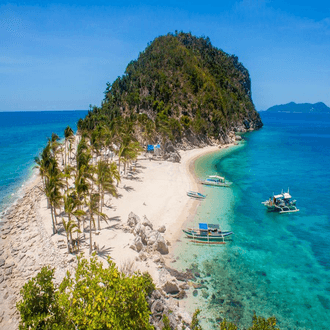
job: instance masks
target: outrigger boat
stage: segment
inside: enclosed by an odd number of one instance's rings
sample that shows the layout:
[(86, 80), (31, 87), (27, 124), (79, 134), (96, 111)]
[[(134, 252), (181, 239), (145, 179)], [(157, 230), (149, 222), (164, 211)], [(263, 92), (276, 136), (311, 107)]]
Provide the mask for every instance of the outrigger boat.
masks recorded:
[(291, 200), (291, 196), (289, 193), (289, 189), (288, 192), (279, 194), (269, 198), (269, 200), (261, 203), (266, 206), (267, 210), (270, 212), (289, 213), (298, 212), (299, 210), (296, 206), (296, 200)]
[(199, 223), (199, 227), (198, 229), (188, 228), (187, 230), (183, 230), (187, 237), (188, 238), (192, 239), (192, 242), (198, 243), (217, 244), (225, 244), (224, 239), (233, 234), (233, 232), (229, 231), (224, 231), (220, 230), (220, 228), (218, 224)]
[(226, 181), (224, 177), (216, 176), (217, 175), (214, 175), (210, 176), (206, 179), (203, 181), (200, 182), (205, 185), (218, 186), (228, 187), (233, 183), (231, 182)]
[(188, 191), (187, 194), (190, 198), (191, 197), (198, 199), (205, 199), (206, 197), (206, 195), (200, 194), (202, 193), (192, 191)]

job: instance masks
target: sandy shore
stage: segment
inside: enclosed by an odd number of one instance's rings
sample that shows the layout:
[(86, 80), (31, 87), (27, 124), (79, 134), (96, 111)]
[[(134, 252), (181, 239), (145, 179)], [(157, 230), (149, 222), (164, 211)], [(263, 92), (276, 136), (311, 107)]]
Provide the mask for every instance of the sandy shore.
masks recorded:
[[(180, 151), (181, 163), (173, 163), (162, 161), (150, 160), (140, 157), (130, 176), (123, 177), (118, 187), (119, 199), (107, 197), (103, 212), (108, 216), (109, 220), (101, 223), (101, 231), (97, 234), (93, 233), (93, 240), (97, 244), (99, 257), (105, 261), (108, 255), (115, 261), (119, 268), (123, 268), (129, 264), (134, 270), (147, 271), (151, 274), (157, 286), (161, 285), (164, 265), (169, 264), (173, 257), (172, 249), (176, 242), (186, 221), (192, 220), (199, 202), (191, 199), (185, 194), (189, 190), (198, 191), (198, 185), (192, 170), (194, 160), (204, 154), (220, 150), (216, 145), (203, 148), (184, 151)], [(8, 211), (6, 217), (2, 219), (0, 247), (0, 329), (14, 329), (18, 327), (19, 316), (14, 305), (19, 298), (19, 290), (27, 280), (36, 275), (45, 264), (56, 268), (56, 280), (60, 281), (67, 270), (73, 270), (76, 263), (76, 256), (67, 253), (65, 232), (61, 229), (59, 234), (52, 235), (51, 217), (44, 194), (40, 191), (41, 181), (39, 177), (25, 189), (24, 197)], [(169, 248), (169, 254), (162, 255), (163, 261), (158, 257), (152, 258), (141, 258), (141, 254), (131, 248), (134, 237), (132, 231), (127, 230), (126, 222), (131, 211), (142, 220), (146, 216), (155, 230), (163, 225), (167, 228), (163, 236)], [(89, 233), (87, 230), (85, 243), (81, 247), (83, 252), (88, 256)]]

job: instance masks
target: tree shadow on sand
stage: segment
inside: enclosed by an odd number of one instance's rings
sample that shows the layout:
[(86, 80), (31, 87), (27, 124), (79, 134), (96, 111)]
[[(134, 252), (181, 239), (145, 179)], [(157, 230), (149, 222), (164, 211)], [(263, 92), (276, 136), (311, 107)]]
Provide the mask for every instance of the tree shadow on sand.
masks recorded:
[(98, 249), (97, 255), (103, 258), (107, 257), (113, 249), (112, 247), (106, 247), (104, 244), (104, 246)]
[(123, 188), (128, 192), (136, 190), (133, 188), (133, 187), (124, 185), (124, 187)]

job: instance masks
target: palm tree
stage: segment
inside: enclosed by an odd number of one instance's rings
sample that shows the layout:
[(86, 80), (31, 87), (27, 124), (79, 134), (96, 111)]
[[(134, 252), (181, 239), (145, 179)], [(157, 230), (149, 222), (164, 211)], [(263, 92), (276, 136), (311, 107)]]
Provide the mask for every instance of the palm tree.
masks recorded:
[(68, 192), (69, 188), (69, 180), (71, 177), (71, 175), (74, 171), (75, 173), (75, 168), (69, 165), (66, 165), (63, 170), (63, 177), (65, 178), (66, 184), (66, 189)]
[(79, 233), (81, 232), (78, 227), (76, 223), (75, 224), (73, 220), (69, 220), (66, 222), (63, 217), (62, 219), (62, 223), (66, 233), (67, 237), (67, 242), (68, 252), (71, 253), (72, 251), (72, 234), (75, 232)]
[[(68, 229), (78, 228), (75, 232), (80, 233), (80, 217), (86, 215), (86, 212), (82, 210), (78, 209), (80, 203), (75, 194), (74, 193), (70, 194), (67, 193), (67, 194), (63, 196), (65, 213), (68, 215), (68, 219), (67, 223), (63, 223), (64, 227), (67, 226)], [(73, 226), (74, 223), (72, 217), (74, 217), (78, 220), (78, 225)], [(72, 246), (72, 235), (70, 231), (70, 243)], [(66, 227), (65, 230), (67, 231)]]
[(56, 213), (56, 209), (60, 204), (61, 196), (59, 188), (60, 188), (60, 181), (58, 177), (52, 176), (50, 177), (49, 177), (45, 184), (45, 188), (44, 191), (48, 199), (50, 205), (51, 213), (53, 228), (53, 234), (57, 233), (57, 224)]
[(66, 167), (66, 162), (67, 156), (66, 158), (67, 144), (69, 140), (71, 142), (74, 136), (74, 133), (72, 129), (71, 129), (68, 125), (64, 131), (65, 143), (65, 149), (64, 147), (65, 153), (65, 158), (64, 156), (65, 161), (64, 163)]
[(98, 230), (100, 230), (100, 214), (103, 214), (102, 213), (102, 209), (104, 202), (104, 193), (107, 192), (111, 194), (113, 196), (117, 196), (116, 188), (115, 187), (113, 178), (111, 174), (110, 168), (107, 162), (105, 161), (100, 160), (97, 164), (97, 165), (95, 169), (96, 177), (95, 181), (98, 188), (98, 193), (100, 196), (99, 207), (98, 222)]
[(126, 144), (123, 144), (120, 148), (118, 152), (119, 162), (119, 171), (120, 169), (120, 165), (121, 159), (124, 163), (124, 174), (126, 171), (126, 166), (127, 162), (131, 161), (137, 158), (138, 154), (143, 150), (138, 141), (130, 141)]
[(89, 227), (90, 233), (90, 248), (89, 252), (91, 255), (92, 251), (92, 227), (96, 228), (95, 227), (95, 224), (94, 215), (100, 215), (104, 220), (106, 219), (106, 215), (100, 212), (99, 213), (98, 207), (100, 199), (100, 195), (97, 193), (92, 193), (92, 191), (89, 195), (89, 198), (87, 203), (89, 215), (90, 217), (90, 229)]

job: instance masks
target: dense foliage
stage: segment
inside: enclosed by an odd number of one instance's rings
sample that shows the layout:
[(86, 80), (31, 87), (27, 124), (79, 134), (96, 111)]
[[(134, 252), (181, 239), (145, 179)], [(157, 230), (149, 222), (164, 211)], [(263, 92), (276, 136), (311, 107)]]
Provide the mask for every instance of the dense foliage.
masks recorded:
[[(139, 55), (138, 59), (129, 63), (123, 76), (116, 79), (112, 84), (108, 83), (105, 93), (105, 98), (100, 108), (94, 107), (84, 119), (78, 123), (79, 129), (93, 129), (101, 125), (115, 125), (119, 117), (123, 116), (140, 125), (142, 132), (154, 131), (159, 135), (164, 135), (174, 140), (179, 140), (183, 132), (190, 130), (196, 134), (202, 134), (218, 138), (219, 134), (246, 120), (251, 121), (260, 121), (260, 117), (255, 110), (251, 97), (251, 86), (249, 73), (238, 60), (236, 56), (230, 55), (212, 46), (209, 38), (199, 38), (183, 32), (158, 37)], [(142, 119), (137, 118), (142, 114), (147, 114)]]
[(129, 329), (154, 329), (149, 323), (150, 312), (146, 298), (154, 289), (154, 285), (149, 274), (140, 274), (126, 275), (118, 271), (113, 262), (108, 258), (108, 267), (104, 267), (94, 256), (90, 261), (80, 258), (77, 270), (74, 276), (68, 273), (58, 288), (53, 284), (54, 270), (44, 267), (37, 276), (24, 285), (21, 291), (22, 299), (17, 305), (21, 318), (20, 329)]

